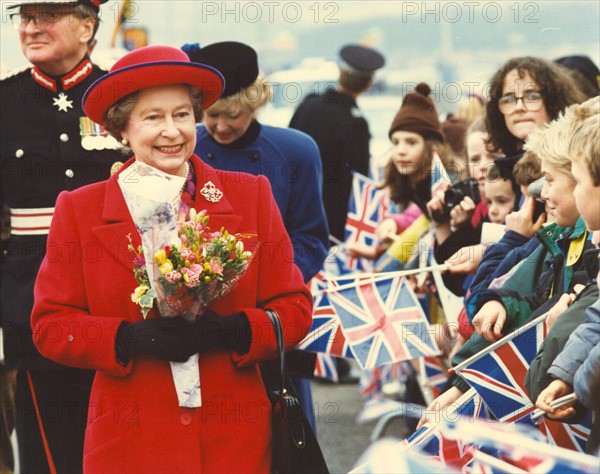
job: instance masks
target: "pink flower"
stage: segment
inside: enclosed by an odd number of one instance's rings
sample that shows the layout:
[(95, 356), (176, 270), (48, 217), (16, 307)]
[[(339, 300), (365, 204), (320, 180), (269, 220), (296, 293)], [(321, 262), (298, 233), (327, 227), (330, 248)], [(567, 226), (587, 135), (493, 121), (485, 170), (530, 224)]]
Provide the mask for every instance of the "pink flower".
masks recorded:
[(187, 260), (192, 253), (189, 249), (185, 248), (181, 248), (179, 252), (181, 257), (183, 260)]
[(177, 283), (181, 280), (182, 276), (182, 274), (175, 270), (165, 274), (165, 277), (168, 282), (173, 284)]
[(211, 258), (207, 263), (211, 272), (222, 276), (223, 268), (222, 264), (220, 260), (220, 259)]
[(182, 268), (183, 278), (186, 286), (193, 287), (197, 285), (199, 281), (200, 275), (202, 271), (202, 266), (195, 264), (188, 268)]

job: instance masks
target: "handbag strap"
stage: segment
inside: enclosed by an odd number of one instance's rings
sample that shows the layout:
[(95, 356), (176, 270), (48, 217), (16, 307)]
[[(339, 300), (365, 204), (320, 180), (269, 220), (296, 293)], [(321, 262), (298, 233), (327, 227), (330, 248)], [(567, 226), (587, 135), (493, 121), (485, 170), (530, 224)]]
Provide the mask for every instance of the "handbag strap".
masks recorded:
[(285, 353), (283, 333), (281, 322), (277, 313), (273, 310), (267, 308), (266, 312), (271, 321), (275, 335), (276, 341), (278, 348), (279, 361), (280, 370), (278, 384), (279, 389), (278, 392), (278, 398), (281, 399), (284, 395), (285, 371)]

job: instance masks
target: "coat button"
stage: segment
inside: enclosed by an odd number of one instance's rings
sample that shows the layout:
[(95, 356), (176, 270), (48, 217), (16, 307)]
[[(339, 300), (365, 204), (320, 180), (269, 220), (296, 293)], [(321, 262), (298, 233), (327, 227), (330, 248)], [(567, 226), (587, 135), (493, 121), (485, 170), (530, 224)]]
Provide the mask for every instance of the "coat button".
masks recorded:
[(192, 420), (192, 418), (191, 414), (187, 413), (185, 413), (181, 415), (180, 420), (181, 424), (186, 426), (190, 424)]
[(65, 174), (68, 178), (72, 178), (74, 177), (74, 173), (73, 170), (69, 169), (68, 168), (65, 172)]
[(253, 162), (257, 162), (259, 159), (259, 154), (257, 153), (253, 153), (251, 157), (251, 159)]
[(15, 156), (17, 158), (22, 158), (24, 155), (24, 150), (20, 149), (18, 149), (17, 151), (16, 149)]
[(73, 342), (74, 338), (73, 335), (68, 335), (67, 340), (69, 342)]
[(214, 154), (209, 152), (207, 155), (207, 158), (212, 161), (212, 160), (216, 159), (215, 158)]
[(59, 138), (63, 142), (67, 142), (69, 140), (69, 136), (65, 133), (62, 133)]

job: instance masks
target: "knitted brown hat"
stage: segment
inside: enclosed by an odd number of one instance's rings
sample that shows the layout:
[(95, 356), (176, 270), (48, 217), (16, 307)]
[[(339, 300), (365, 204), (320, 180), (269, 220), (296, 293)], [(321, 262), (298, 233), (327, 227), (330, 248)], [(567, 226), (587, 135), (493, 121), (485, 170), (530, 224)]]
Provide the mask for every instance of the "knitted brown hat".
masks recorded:
[(465, 135), (469, 125), (468, 121), (462, 118), (456, 117), (451, 114), (440, 124), (447, 143), (449, 145), (453, 152), (459, 155), (463, 153), (465, 141)]
[(444, 137), (436, 109), (432, 100), (429, 96), (431, 89), (426, 83), (419, 83), (416, 87), (414, 92), (410, 92), (405, 95), (401, 106), (393, 121), (389, 131), (389, 138), (396, 131), (400, 130), (418, 133), (425, 138), (432, 138), (444, 143)]

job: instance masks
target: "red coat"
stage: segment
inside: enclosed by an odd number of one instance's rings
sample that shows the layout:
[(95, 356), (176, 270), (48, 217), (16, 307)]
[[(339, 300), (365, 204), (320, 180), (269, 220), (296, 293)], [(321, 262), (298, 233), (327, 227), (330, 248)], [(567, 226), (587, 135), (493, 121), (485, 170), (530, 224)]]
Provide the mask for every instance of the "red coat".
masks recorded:
[[(256, 363), (276, 356), (276, 343), (268, 317), (261, 307), (276, 309), (282, 320), (287, 347), (291, 348), (303, 338), (311, 324), (312, 299), (293, 260), (292, 248), (266, 178), (215, 170), (192, 156), (198, 184), (195, 202), (197, 210), (208, 209), (210, 228), (257, 235), (261, 249), (233, 291), (211, 307), (221, 315), (244, 310), (250, 322), (253, 337), (249, 353), (242, 355), (224, 351), (199, 354), (202, 407), (194, 409), (179, 408), (168, 361), (141, 356), (124, 367), (116, 361), (114, 342), (116, 329), (123, 320), (134, 322), (142, 319), (140, 308), (131, 301), (130, 295), (136, 286), (131, 255), (127, 248), (127, 235), (131, 234), (135, 246), (141, 243), (115, 176), (106, 181), (61, 194), (57, 202), (48, 240), (47, 254), (38, 274), (32, 320), (36, 345), (43, 355), (62, 364), (97, 370), (91, 395), (84, 453), (84, 471), (92, 473), (113, 472), (268, 472), (270, 465), (270, 407)], [(212, 181), (224, 194), (219, 203), (210, 203), (199, 193), (206, 181)], [(148, 317), (158, 317), (154, 309)]]

